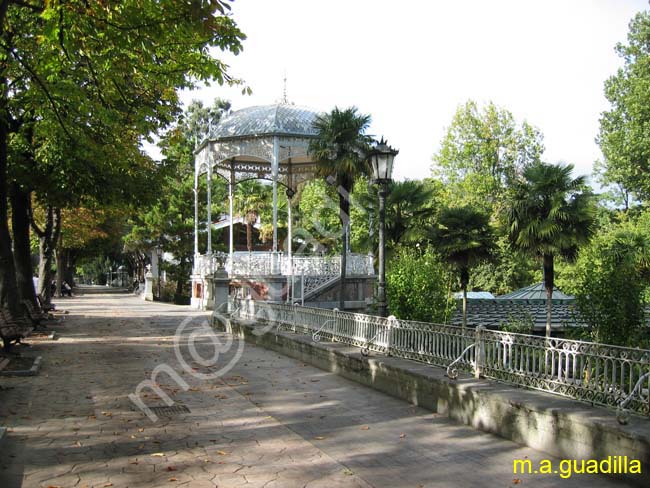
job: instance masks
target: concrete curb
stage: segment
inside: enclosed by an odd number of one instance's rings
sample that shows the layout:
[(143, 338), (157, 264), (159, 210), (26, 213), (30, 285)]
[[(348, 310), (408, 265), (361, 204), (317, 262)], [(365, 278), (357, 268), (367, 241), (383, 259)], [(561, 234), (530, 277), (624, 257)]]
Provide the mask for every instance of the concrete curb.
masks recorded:
[(642, 474), (617, 476), (639, 486), (650, 487), (650, 420), (633, 415), (627, 425), (619, 425), (614, 411), (546, 393), (515, 387), (484, 379), (477, 380), (463, 375), (454, 381), (445, 376), (445, 369), (413, 361), (374, 354), (369, 357), (361, 355), (358, 348), (338, 343), (313, 342), (310, 336), (274, 330), (259, 334), (260, 327), (249, 321), (232, 320), (229, 331), (252, 343), (270, 349), (347, 378), (408, 402), (447, 416), (457, 421), (565, 459), (606, 459), (610, 456), (622, 456), (642, 461)]
[(35, 376), (38, 372), (40, 368), (42, 361), (42, 356), (37, 356), (34, 362), (30, 368), (26, 370), (20, 370), (10, 371), (4, 370), (0, 371), (0, 376)]

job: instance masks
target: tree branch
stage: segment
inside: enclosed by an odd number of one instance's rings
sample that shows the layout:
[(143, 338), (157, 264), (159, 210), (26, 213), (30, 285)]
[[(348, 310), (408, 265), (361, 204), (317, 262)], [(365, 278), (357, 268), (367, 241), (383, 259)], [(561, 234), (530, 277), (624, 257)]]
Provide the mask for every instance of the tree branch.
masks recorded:
[[(28, 217), (32, 228), (35, 233), (39, 238), (43, 238), (46, 234), (44, 230), (39, 227), (35, 221), (33, 213), (33, 207), (30, 199), (30, 203), (28, 207)], [(48, 220), (51, 213), (51, 208), (52, 207), (48, 206)]]
[(18, 55), (16, 51), (3, 44), (2, 45), (18, 62), (24, 69), (28, 71), (34, 80), (41, 88), (53, 109), (55, 116), (64, 133), (70, 138), (72, 137), (64, 123), (54, 99), (44, 83), (32, 68)]
[(3, 2), (4, 3), (8, 3), (22, 7), (24, 7), (38, 13), (42, 13), (44, 9), (43, 8), (42, 6), (38, 5), (30, 4), (30, 3), (19, 0), (9, 0), (11, 1)]

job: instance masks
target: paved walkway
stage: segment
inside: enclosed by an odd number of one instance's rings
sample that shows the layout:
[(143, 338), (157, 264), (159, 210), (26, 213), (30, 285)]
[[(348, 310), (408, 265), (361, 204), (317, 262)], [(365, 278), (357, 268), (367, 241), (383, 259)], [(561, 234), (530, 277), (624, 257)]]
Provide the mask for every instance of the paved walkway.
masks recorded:
[[(558, 475), (512, 475), (513, 459), (529, 458), (536, 462), (547, 457), (532, 449), (454, 423), (445, 418), (278, 354), (243, 343), (228, 344), (228, 336), (218, 333), (222, 351), (215, 366), (203, 361), (216, 350), (207, 331), (200, 328), (202, 314), (177, 306), (147, 303), (131, 296), (94, 295), (63, 300), (58, 305), (71, 311), (56, 342), (34, 344), (28, 354), (43, 355), (44, 361), (39, 376), (26, 378), (0, 378), (0, 422), (9, 428), (0, 450), (0, 487), (230, 487), (431, 487), (586, 486), (597, 487), (622, 486), (608, 479), (583, 475), (561, 480)], [(177, 405), (185, 405), (191, 412), (151, 422), (128, 398), (141, 381), (151, 378), (153, 368), (166, 363), (179, 373), (176, 382), (163, 373), (156, 379)], [(174, 347), (174, 332), (188, 315), (195, 319), (179, 342), (187, 372), (181, 366)], [(139, 397), (149, 406), (164, 405), (157, 396), (145, 388)], [(218, 376), (219, 370), (235, 357), (241, 345), (244, 353), (225, 375)], [(192, 358), (187, 332), (194, 330), (199, 356)], [(197, 374), (214, 375), (214, 379), (196, 379)], [(182, 379), (189, 385), (187, 391), (182, 388)]]

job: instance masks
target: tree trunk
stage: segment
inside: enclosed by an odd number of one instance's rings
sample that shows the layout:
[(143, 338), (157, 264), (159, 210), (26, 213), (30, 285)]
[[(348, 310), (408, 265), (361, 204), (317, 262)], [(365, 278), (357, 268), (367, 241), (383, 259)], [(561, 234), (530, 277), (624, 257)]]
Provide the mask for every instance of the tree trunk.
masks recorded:
[(56, 273), (56, 291), (55, 293), (57, 297), (62, 297), (62, 286), (64, 278), (64, 266), (63, 251), (60, 240), (58, 241), (55, 251)]
[(61, 227), (61, 210), (48, 205), (45, 225), (42, 230), (38, 228), (32, 217), (32, 227), (39, 237), (39, 285), (37, 293), (42, 296), (46, 304), (50, 304), (52, 296), (51, 288), (52, 276), (52, 264), (54, 256), (54, 251), (59, 238)]
[[(3, 67), (3, 71), (0, 75), (0, 307), (7, 308), (13, 313), (17, 312), (18, 295), (16, 289), (16, 279), (11, 240), (8, 224), (8, 213), (7, 160), (7, 149), (9, 130), (9, 115), (7, 107), (7, 93), (6, 62)], [(0, 34), (4, 35), (5, 19), (8, 7), (10, 2), (3, 0), (0, 4)]]
[(68, 250), (67, 255), (65, 271), (65, 275), (64, 277), (67, 282), (71, 287), (75, 287), (74, 272), (75, 266), (77, 258), (77, 253), (71, 250)]
[(44, 236), (39, 236), (39, 255), (38, 278), (39, 278), (37, 292), (46, 304), (50, 304), (52, 295), (51, 290), (51, 270), (53, 253), (51, 248), (49, 245), (49, 240)]
[(342, 238), (341, 261), (339, 295), (339, 309), (344, 312), (345, 308), (345, 297), (347, 262), (347, 253), (349, 234), (349, 228), (350, 218), (349, 213), (350, 203), (348, 197), (349, 192), (343, 192), (339, 191), (339, 197), (340, 219), (342, 227)]
[(138, 278), (140, 282), (144, 282), (145, 280), (146, 259), (146, 255), (143, 253), (138, 253), (139, 266), (138, 271)]
[(12, 250), (12, 243), (8, 225), (8, 210), (7, 157), (8, 127), (6, 117), (6, 78), (1, 78), (0, 82), (2, 86), (2, 93), (0, 93), (3, 103), (0, 109), (0, 307), (7, 308), (13, 313), (17, 313), (18, 295), (16, 288), (16, 275)]
[(13, 251), (16, 274), (16, 282), (19, 299), (30, 301), (38, 310), (38, 305), (34, 288), (31, 258), (30, 231), (30, 213), (29, 208), (31, 204), (31, 196), (30, 192), (25, 191), (16, 183), (11, 183), (10, 198), (12, 210), (12, 228), (14, 240), (14, 247)]
[(252, 253), (252, 225), (247, 219), (246, 224), (246, 228), (247, 248), (250, 254), (251, 251)]
[(553, 255), (544, 254), (543, 259), (544, 283), (546, 291), (546, 304), (547, 308), (546, 315), (546, 337), (551, 337), (552, 300), (552, 296), (554, 287), (554, 270)]
[(62, 249), (62, 280), (66, 282), (72, 288), (74, 282), (73, 278), (72, 263), (72, 251), (69, 249)]
[(184, 256), (181, 256), (179, 262), (179, 268), (181, 271), (180, 275), (177, 280), (176, 285), (176, 291), (175, 293), (178, 298), (183, 294), (183, 285), (186, 279), (190, 280), (189, 279), (189, 272), (186, 278), (186, 273), (184, 272), (186, 261)]
[(469, 272), (467, 268), (461, 268), (460, 275), (461, 287), (463, 294), (463, 311), (462, 326), (464, 329), (467, 325), (467, 289), (469, 281)]

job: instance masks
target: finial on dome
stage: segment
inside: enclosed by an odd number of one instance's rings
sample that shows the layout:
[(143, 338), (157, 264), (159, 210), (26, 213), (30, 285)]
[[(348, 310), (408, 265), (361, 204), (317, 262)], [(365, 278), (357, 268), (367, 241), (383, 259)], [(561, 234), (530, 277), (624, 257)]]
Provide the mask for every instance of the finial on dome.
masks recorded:
[(286, 70), (284, 71), (283, 86), (283, 94), (282, 103), (285, 104), (289, 104), (287, 96), (287, 79)]

